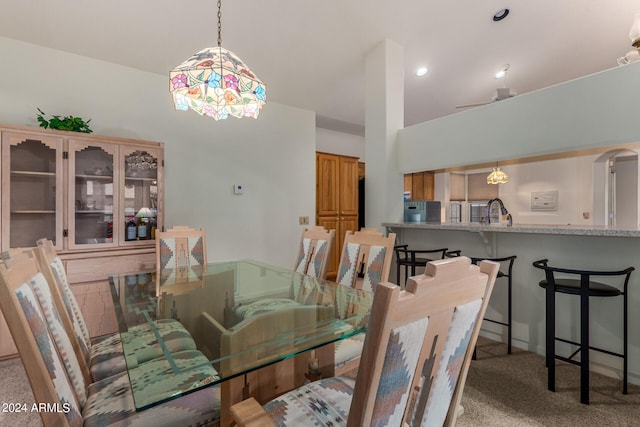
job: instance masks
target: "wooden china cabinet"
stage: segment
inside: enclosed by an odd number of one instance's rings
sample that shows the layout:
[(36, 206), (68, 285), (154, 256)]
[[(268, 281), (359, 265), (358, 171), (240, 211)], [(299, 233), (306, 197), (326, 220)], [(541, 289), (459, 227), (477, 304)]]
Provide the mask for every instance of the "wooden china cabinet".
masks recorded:
[(358, 173), (359, 167), (358, 158), (324, 153), (316, 153), (316, 224), (321, 225), (328, 229), (336, 229), (336, 235), (333, 246), (327, 275), (328, 279), (335, 279), (346, 231), (358, 231)]
[[(0, 175), (0, 245), (3, 251), (10, 248), (33, 247), (38, 239), (45, 237), (52, 240), (65, 266), (72, 289), (78, 300), (92, 336), (97, 336), (117, 331), (107, 277), (111, 273), (123, 273), (145, 267), (151, 269), (155, 266), (155, 252), (154, 231), (163, 225), (163, 191), (164, 147), (162, 143), (15, 126), (0, 125), (1, 150)], [(0, 317), (0, 359), (16, 352), (3, 318)]]

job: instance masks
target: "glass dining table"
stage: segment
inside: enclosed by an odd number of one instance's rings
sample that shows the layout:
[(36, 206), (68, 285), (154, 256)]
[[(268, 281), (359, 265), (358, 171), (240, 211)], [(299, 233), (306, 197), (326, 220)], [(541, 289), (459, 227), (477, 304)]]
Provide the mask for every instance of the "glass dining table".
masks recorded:
[[(249, 260), (213, 263), (190, 268), (135, 272), (110, 276), (109, 281), (136, 409), (143, 410), (201, 388), (221, 384), (221, 425), (228, 425), (228, 407), (250, 395), (261, 401), (267, 400), (303, 384), (310, 375), (329, 376), (333, 374), (335, 342), (363, 332), (367, 324), (373, 297), (372, 293), (317, 279), (287, 269)], [(191, 335), (198, 351), (202, 353), (215, 374), (205, 380), (183, 382), (190, 369), (197, 370), (203, 367), (178, 364), (157, 327), (166, 319), (177, 320)], [(146, 380), (136, 376), (145, 374), (138, 366), (136, 352), (141, 351), (139, 342), (131, 338), (130, 329), (144, 324), (154, 332), (164, 358), (170, 366), (159, 385), (152, 387), (135, 387), (136, 383)]]

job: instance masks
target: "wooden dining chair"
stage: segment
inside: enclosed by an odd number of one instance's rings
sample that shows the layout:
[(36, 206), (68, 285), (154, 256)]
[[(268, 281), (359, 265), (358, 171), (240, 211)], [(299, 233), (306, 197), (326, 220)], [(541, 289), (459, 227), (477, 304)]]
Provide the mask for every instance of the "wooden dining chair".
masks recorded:
[[(328, 230), (321, 226), (316, 226), (303, 231), (299, 245), (298, 255), (295, 262), (294, 271), (309, 277), (325, 280), (327, 274), (333, 241), (335, 237), (335, 230)], [(235, 318), (239, 321), (252, 317), (257, 313), (263, 313), (269, 311), (285, 310), (303, 304), (307, 304), (312, 302), (307, 285), (315, 282), (306, 277), (294, 274), (291, 286), (290, 293), (287, 297), (264, 299), (250, 303), (244, 303), (239, 306), (227, 308), (231, 318)]]
[(185, 350), (196, 350), (196, 345), (190, 334), (177, 320), (169, 319), (155, 321), (157, 331), (162, 339), (162, 344), (158, 342), (156, 335), (148, 324), (131, 327), (124, 335), (118, 332), (102, 336), (92, 340), (89, 334), (84, 317), (69, 284), (64, 266), (56, 252), (52, 241), (40, 238), (34, 251), (40, 270), (48, 283), (65, 331), (70, 338), (75, 353), (78, 358), (86, 382), (98, 381), (126, 370), (127, 364), (122, 344), (122, 336), (129, 340), (127, 347), (136, 349), (135, 355), (129, 355), (128, 364), (141, 363), (163, 356), (163, 347), (172, 353)]
[(429, 426), (454, 425), (480, 323), (484, 313), (499, 267), (497, 263), (482, 261), (479, 266), (472, 265), (468, 257), (431, 261), (424, 274), (410, 279), (405, 291), (388, 282), (377, 284), (367, 330), (361, 365), (355, 380), (348, 377), (330, 377), (310, 383), (268, 402), (262, 407), (253, 397), (231, 407), (231, 412), (238, 426), (313, 426), (317, 425), (352, 426), (391, 426), (412, 425)]
[[(388, 280), (396, 234), (390, 233), (387, 237), (373, 228), (365, 228), (354, 233), (350, 231), (346, 233), (344, 245), (338, 269), (337, 282), (343, 285), (370, 291), (374, 291), (377, 284)], [(358, 367), (360, 356), (364, 342), (364, 334), (359, 334), (349, 338), (338, 341), (335, 345), (334, 362), (335, 360), (334, 375), (341, 375)], [(343, 313), (338, 313), (339, 317)]]
[(143, 411), (136, 411), (133, 400), (132, 387), (162, 399), (171, 398), (170, 393), (160, 391), (169, 383), (182, 385), (187, 388), (198, 388), (215, 380), (218, 374), (200, 352), (191, 350), (174, 354), (170, 363), (166, 360), (152, 360), (133, 369), (128, 373), (138, 380), (132, 384), (126, 371), (91, 384), (87, 383), (80, 371), (79, 362), (62, 324), (48, 284), (43, 274), (39, 271), (33, 253), (25, 252), (12, 258), (4, 257), (0, 267), (0, 306), (21, 358), (37, 405), (55, 409), (39, 412), (44, 426), (103, 426), (116, 424), (121, 425), (203, 425), (216, 422), (219, 416), (219, 388), (208, 387)]
[(322, 226), (316, 226), (303, 231), (296, 260), (295, 269), (296, 272), (322, 279), (326, 278), (333, 241), (335, 237), (335, 230), (327, 230)]

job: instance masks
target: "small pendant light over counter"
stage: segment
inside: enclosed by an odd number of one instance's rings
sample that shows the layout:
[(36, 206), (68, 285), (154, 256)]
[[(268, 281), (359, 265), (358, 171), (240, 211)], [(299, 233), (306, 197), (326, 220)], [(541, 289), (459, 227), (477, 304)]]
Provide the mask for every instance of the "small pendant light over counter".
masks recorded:
[(496, 167), (494, 167), (492, 171), (487, 177), (487, 184), (503, 184), (508, 182), (508, 175), (499, 168), (496, 162)]
[(170, 72), (170, 88), (176, 109), (185, 111), (191, 109), (201, 115), (212, 117), (216, 120), (225, 119), (230, 115), (238, 118), (249, 117), (257, 118), (260, 110), (266, 102), (266, 86), (234, 53), (221, 47), (221, 0), (218, 0), (218, 46), (204, 49), (189, 58)]

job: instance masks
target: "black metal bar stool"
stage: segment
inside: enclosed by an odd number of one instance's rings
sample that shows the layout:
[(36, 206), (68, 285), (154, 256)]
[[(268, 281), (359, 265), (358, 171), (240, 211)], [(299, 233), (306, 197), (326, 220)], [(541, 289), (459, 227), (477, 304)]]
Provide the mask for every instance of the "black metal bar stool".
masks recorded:
[[(408, 269), (411, 268), (411, 276), (416, 276), (416, 267), (426, 267), (427, 263), (435, 259), (444, 259), (448, 248), (444, 248), (428, 250), (418, 250), (408, 249), (408, 245), (399, 245), (394, 247), (396, 258), (397, 284), (400, 285), (400, 266), (404, 266), (405, 281), (405, 285), (409, 276), (408, 275)], [(428, 258), (415, 255), (432, 254), (437, 254), (441, 254), (439, 258)]]
[[(584, 404), (589, 404), (589, 350), (592, 350), (623, 358), (623, 394), (627, 394), (627, 385), (628, 369), (627, 362), (628, 310), (627, 289), (630, 276), (634, 268), (630, 267), (619, 271), (603, 271), (575, 270), (549, 266), (547, 258), (534, 262), (533, 266), (545, 271), (545, 279), (539, 282), (539, 286), (545, 288), (546, 294), (546, 364), (548, 371), (548, 390), (555, 391), (555, 359), (580, 366), (580, 401)], [(613, 297), (623, 295), (623, 353), (618, 353), (600, 348), (590, 346), (589, 335), (589, 297)], [(555, 324), (555, 306), (556, 292), (580, 296), (580, 342), (573, 341), (556, 337)], [(597, 282), (591, 280), (591, 276), (624, 276), (624, 281), (622, 289), (611, 285)], [(576, 351), (568, 357), (557, 355), (555, 349), (556, 340), (579, 347)], [(556, 278), (555, 273), (578, 276), (580, 278)], [(573, 359), (579, 352), (580, 356), (579, 361)]]
[[(478, 257), (470, 257), (472, 263), (477, 265), (478, 262), (482, 260), (487, 260), (497, 262), (501, 264), (501, 267), (496, 278), (507, 278), (507, 321), (505, 322), (485, 317), (482, 320), (507, 327), (507, 346), (508, 354), (512, 354), (512, 282), (513, 266), (516, 258), (517, 258), (516, 254), (511, 256), (498, 258)], [(454, 257), (462, 255), (460, 250), (456, 250), (447, 252), (446, 257)], [(473, 359), (476, 360), (476, 352), (474, 349)]]

